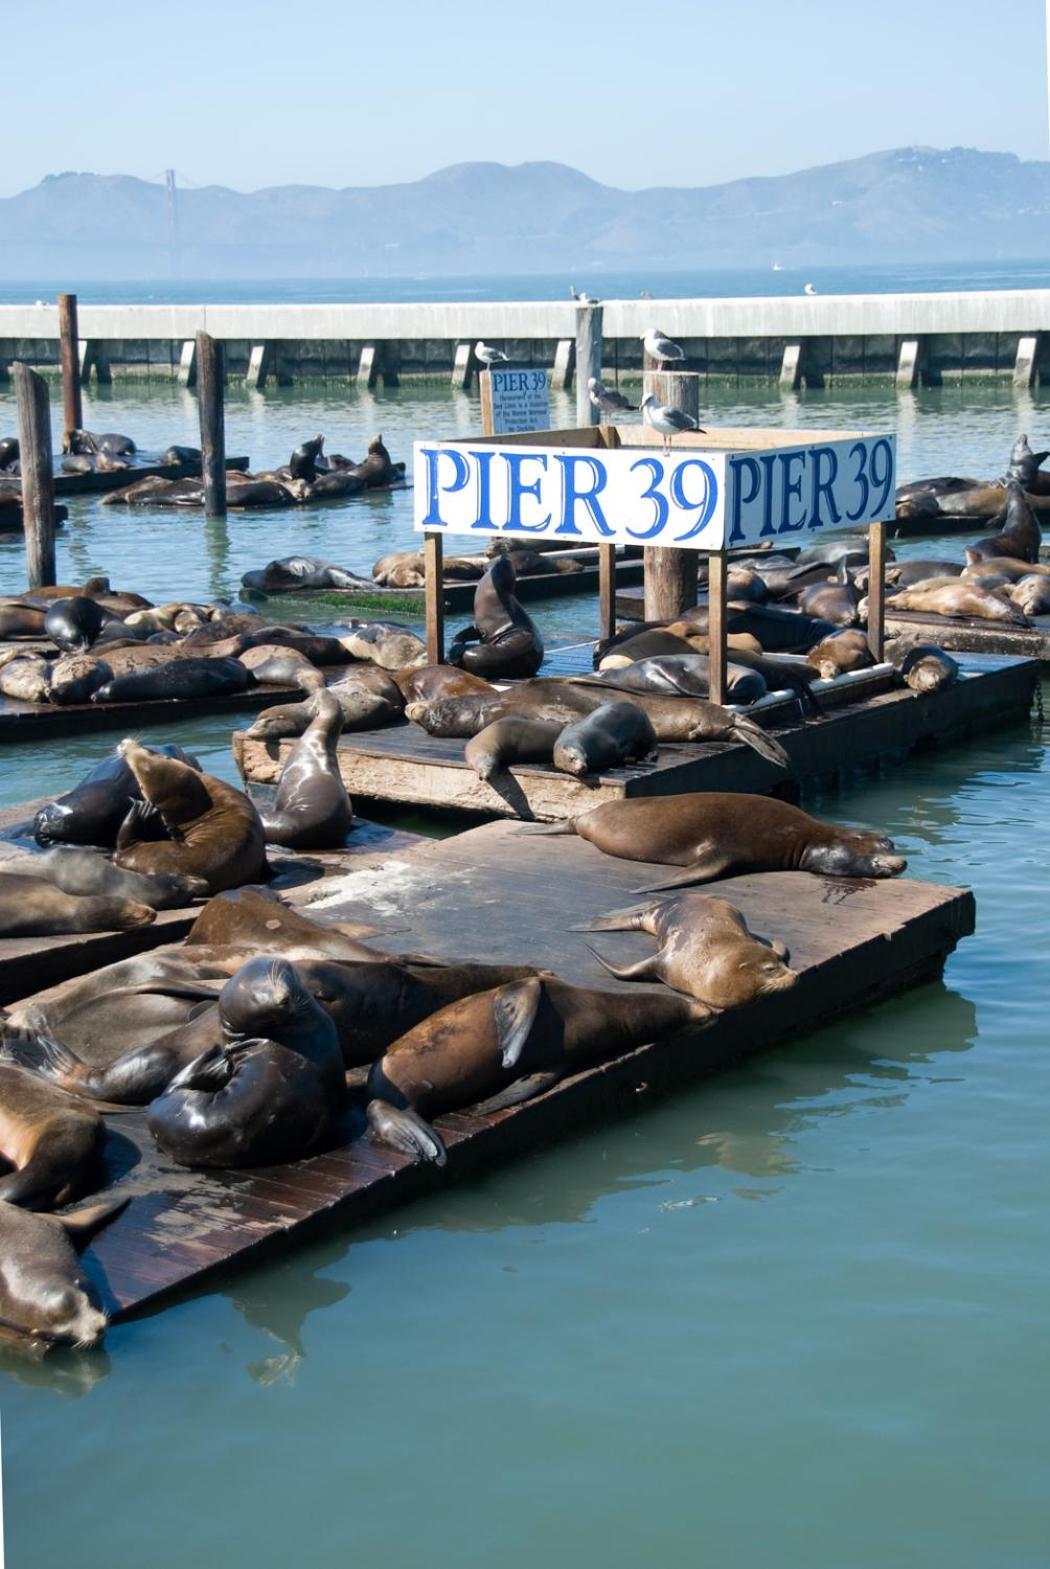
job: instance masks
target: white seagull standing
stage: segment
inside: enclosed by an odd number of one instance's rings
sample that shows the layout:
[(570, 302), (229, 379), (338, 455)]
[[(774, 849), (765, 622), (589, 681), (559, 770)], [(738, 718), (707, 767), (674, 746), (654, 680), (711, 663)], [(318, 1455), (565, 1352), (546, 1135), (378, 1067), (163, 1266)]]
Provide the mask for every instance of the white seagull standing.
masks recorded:
[(624, 411), (633, 411), (638, 407), (631, 404), (627, 398), (617, 390), (608, 388), (597, 378), (592, 376), (588, 380), (588, 388), (592, 404), (604, 413), (613, 414)]
[(817, 291), (811, 281), (804, 284), (804, 293), (808, 296), (812, 296), (816, 295)]
[(681, 346), (670, 339), (657, 328), (652, 327), (641, 338), (645, 351), (653, 358), (666, 365), (685, 360), (685, 353)]
[(483, 340), (478, 340), (475, 345), (474, 351), (476, 359), (486, 368), (490, 368), (497, 363), (509, 363), (508, 357), (504, 352), (486, 344)]
[(669, 455), (674, 435), (689, 431), (704, 433), (695, 419), (677, 407), (659, 404), (655, 395), (650, 393), (642, 400), (641, 409), (644, 422), (664, 436), (663, 452)]

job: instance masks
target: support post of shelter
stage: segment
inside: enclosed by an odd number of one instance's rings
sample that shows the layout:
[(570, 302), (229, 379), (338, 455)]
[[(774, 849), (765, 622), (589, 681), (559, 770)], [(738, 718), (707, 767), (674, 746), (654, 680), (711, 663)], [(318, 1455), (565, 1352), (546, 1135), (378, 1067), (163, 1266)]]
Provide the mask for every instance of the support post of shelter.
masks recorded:
[(440, 664), (444, 662), (444, 588), (443, 565), (443, 536), (436, 532), (427, 532), (424, 537), (425, 613), (427, 658), (429, 664)]
[(490, 438), (494, 433), (494, 417), (492, 387), (492, 372), (487, 368), (480, 371), (478, 379), (479, 385), (481, 409), (482, 435)]
[(176, 379), (179, 386), (190, 388), (196, 386), (197, 376), (197, 353), (195, 340), (188, 340), (182, 343), (179, 366)]
[(33, 590), (56, 583), (54, 493), (54, 476), (48, 388), (44, 379), (25, 364), (17, 362), (13, 368), (17, 405), (21, 471), (23, 521), (26, 550), (28, 587)]
[(1013, 384), (1015, 388), (1027, 390), (1037, 383), (1039, 376), (1039, 362), (1042, 343), (1042, 333), (1021, 335), (1018, 344), (1013, 375)]
[(473, 343), (456, 343), (451, 381), (453, 391), (469, 391), (476, 367)]
[(575, 348), (576, 388), (576, 425), (582, 427), (600, 423), (600, 412), (592, 403), (588, 384), (590, 378), (601, 379), (603, 340), (603, 309), (601, 304), (587, 304), (577, 306)]
[(885, 650), (885, 576), (886, 554), (886, 523), (872, 523), (869, 527), (869, 567), (867, 635), (870, 650), (877, 663), (883, 662)]
[(83, 429), (83, 423), (79, 352), (77, 295), (69, 293), (59, 293), (58, 298), (58, 310), (61, 372), (63, 399), (63, 427), (66, 431)]
[(922, 371), (922, 363), (925, 356), (925, 343), (921, 338), (901, 339), (895, 380), (896, 390), (913, 390), (920, 382)]
[(574, 340), (559, 340), (556, 347), (554, 364), (551, 377), (551, 388), (555, 391), (568, 391), (572, 387), (575, 364), (576, 344)]
[(249, 364), (245, 378), (245, 386), (250, 389), (263, 390), (274, 369), (274, 346), (271, 341), (261, 344), (253, 345), (250, 352)]
[[(697, 554), (690, 550), (646, 546), (643, 551), (644, 591), (644, 616), (646, 620), (672, 619), (697, 603)], [(643, 397), (653, 393), (658, 403), (674, 407), (698, 420), (699, 412), (699, 377), (698, 373), (646, 370), (643, 380)]]
[(722, 704), (727, 701), (727, 553), (723, 550), (709, 553), (708, 562), (708, 630), (709, 694), (712, 702)]
[(225, 464), (224, 402), (225, 366), (224, 346), (207, 333), (202, 331), (196, 334), (196, 354), (198, 371), (199, 406), (205, 514), (208, 518), (226, 517), (227, 508)]

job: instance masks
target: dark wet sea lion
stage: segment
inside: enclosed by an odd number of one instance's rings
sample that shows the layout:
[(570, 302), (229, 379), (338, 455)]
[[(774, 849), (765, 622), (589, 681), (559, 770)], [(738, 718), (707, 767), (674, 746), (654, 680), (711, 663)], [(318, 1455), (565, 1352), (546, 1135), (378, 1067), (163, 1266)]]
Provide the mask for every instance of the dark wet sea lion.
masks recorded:
[(1038, 562), (1042, 538), (1041, 529), (1019, 483), (1011, 478), (1006, 485), (1006, 504), (1002, 531), (991, 538), (979, 541), (969, 549), (968, 555), (986, 558), (998, 556), (1014, 557), (1025, 562)]
[(292, 749), (282, 769), (272, 810), (264, 810), (261, 815), (267, 842), (302, 850), (341, 847), (353, 825), (352, 807), (339, 770), (337, 748), (342, 726), (342, 710), (337, 700), (324, 690), (313, 697), (314, 717)]
[(445, 1150), (439, 1135), (424, 1120), (442, 1112), (466, 1107), (503, 1092), (507, 1104), (540, 1093), (566, 1075), (600, 1058), (614, 1056), (651, 1041), (703, 1024), (711, 1016), (707, 1006), (669, 991), (633, 995), (579, 988), (553, 977), (534, 977), (463, 999), (444, 1008), (398, 1039), (372, 1067), (368, 1082), (368, 1116), (373, 1137), (422, 1159), (444, 1164)]
[(656, 738), (652, 724), (643, 708), (623, 700), (606, 702), (588, 714), (566, 726), (561, 732), (553, 748), (553, 764), (556, 769), (578, 776), (624, 766), (628, 762), (653, 758), (657, 752)]
[(61, 461), (61, 472), (67, 474), (80, 474), (93, 473), (97, 462), (93, 456), (85, 454), (64, 456)]
[(349, 472), (362, 480), (366, 488), (375, 488), (402, 482), (406, 468), (403, 463), (393, 463), (380, 434), (370, 439), (365, 459), (358, 463), (349, 465)]
[(20, 461), (20, 445), (17, 437), (5, 437), (0, 440), (0, 469), (8, 469), (13, 464)]
[[(295, 650), (316, 666), (323, 666), (347, 663), (347, 655), (342, 638), (313, 634), (307, 629), (294, 626), (278, 626), (260, 625), (257, 619), (252, 624), (242, 629), (246, 636), (245, 649), (263, 646), (280, 646)], [(195, 641), (200, 633), (193, 633)]]
[[(33, 826), (34, 836), (42, 846), (59, 843), (113, 847), (131, 801), (142, 799), (140, 787), (128, 764), (116, 753), (110, 753), (70, 791), (37, 810)], [(161, 755), (172, 758), (199, 770), (200, 764), (178, 746), (168, 745), (156, 749)]]
[(552, 762), (555, 743), (565, 727), (559, 722), (544, 722), (511, 715), (489, 724), (468, 741), (464, 751), (465, 760), (482, 781), (487, 781), (518, 763)]
[(678, 636), (661, 627), (652, 627), (638, 631), (635, 635), (621, 637), (612, 644), (600, 643), (596, 645), (594, 657), (596, 668), (600, 666), (602, 660), (614, 654), (630, 662), (637, 662), (652, 657), (675, 656), (688, 656), (696, 653), (695, 647), (683, 636)]
[(687, 867), (681, 875), (647, 887), (648, 892), (714, 880), (732, 873), (796, 870), (827, 876), (878, 878), (894, 876), (905, 870), (906, 860), (895, 853), (891, 839), (874, 832), (824, 823), (794, 806), (773, 797), (720, 792), (618, 800), (600, 805), (576, 818), (549, 827), (522, 829), (523, 833), (550, 835), (576, 833), (605, 853), (619, 858)]
[(98, 1177), (105, 1132), (99, 1113), (19, 1065), (0, 1060), (0, 1157), (12, 1170), (0, 1180), (0, 1201), (36, 1209), (47, 1209), (67, 1204), (87, 1191)]
[(54, 601), (46, 613), (45, 622), (45, 633), (64, 652), (81, 652), (89, 648), (97, 639), (103, 627), (112, 617), (100, 607), (97, 601), (82, 595)]
[(970, 617), (998, 622), (1008, 626), (1025, 627), (1029, 625), (1028, 619), (1018, 607), (997, 593), (979, 589), (974, 583), (954, 579), (951, 583), (932, 588), (925, 588), (921, 585), (904, 590), (887, 601), (887, 607), (891, 614), (899, 610), (909, 610), (951, 617)]
[(873, 666), (876, 662), (865, 632), (859, 629), (843, 629), (822, 640), (806, 656), (807, 663), (811, 665), (822, 679), (833, 679), (840, 674)]
[(139, 842), (141, 813), (133, 806), (119, 832), (115, 864), (146, 874), (175, 873), (204, 878), (211, 893), (263, 878), (266, 872), (265, 837), (258, 811), (246, 795), (223, 781), (196, 771), (183, 763), (151, 752), (130, 738), (121, 742), (117, 752), (129, 765), (140, 786), (144, 802), (156, 809), (171, 839), (163, 842)]
[(247, 648), (236, 657), (256, 682), (283, 686), (306, 687), (313, 685), (323, 685), (323, 677), (314, 665), (299, 651), (288, 646), (264, 644)]
[(313, 438), (305, 441), (291, 454), (288, 467), (292, 478), (310, 481), (315, 478), (317, 471), (317, 461), (322, 451), (325, 439), (322, 433)]
[(117, 897), (71, 895), (41, 878), (3, 871), (0, 875), (0, 937), (54, 936), (75, 933), (131, 930), (150, 924), (155, 918), (155, 910), (129, 899)]
[(297, 504), (298, 498), (288, 486), (276, 481), (257, 479), (246, 483), (232, 484), (227, 478), (227, 506), (234, 509), (245, 509), (253, 507), (287, 507)]
[(252, 682), (253, 676), (238, 659), (176, 658), (166, 660), (149, 669), (140, 669), (114, 678), (100, 687), (92, 694), (91, 701), (96, 704), (141, 702), (160, 700), (211, 697), (244, 691)]
[(217, 1004), (224, 1042), (212, 1047), (178, 1073), (164, 1094), (149, 1105), (148, 1124), (159, 1146), (178, 1163), (194, 1167), (240, 1167), (292, 1160), (314, 1149), (328, 1133), (345, 1100), (345, 1075), (336, 1028), (290, 963), (278, 957), (259, 956), (242, 967), (224, 986)]
[(192, 471), (200, 472), (202, 464), (202, 454), (201, 449), (179, 445), (171, 445), (159, 456), (159, 463), (163, 465), (176, 465)]
[(421, 667), (395, 672), (394, 676), (406, 703), (418, 701), (429, 702), (450, 697), (460, 697), (474, 692), (495, 693), (496, 689), (491, 682), (467, 671), (443, 664), (429, 664)]
[(659, 981), (719, 1009), (738, 1007), (766, 994), (794, 986), (798, 974), (787, 966), (787, 952), (782, 942), (766, 942), (753, 936), (740, 912), (728, 900), (688, 891), (632, 910), (615, 912), (573, 930), (593, 932), (635, 930), (648, 932), (659, 941), (657, 952), (632, 965), (615, 967), (595, 953), (601, 964), (619, 980)]
[[(765, 652), (807, 653), (817, 643), (836, 629), (835, 623), (796, 611), (769, 605), (729, 605), (726, 620), (727, 632), (746, 633), (756, 637)], [(706, 606), (699, 606), (684, 613), (679, 620), (694, 631), (704, 635), (708, 633), (708, 611)]]
[(34, 1339), (72, 1344), (85, 1349), (101, 1342), (108, 1322), (94, 1285), (80, 1265), (77, 1250), (85, 1246), (92, 1236), (126, 1207), (127, 1200), (104, 1202), (65, 1216), (36, 1214), (14, 1205), (0, 1205), (0, 1321)]
[(918, 692), (933, 692), (943, 690), (955, 684), (959, 680), (960, 670), (956, 661), (944, 651), (932, 644), (912, 644), (900, 658), (894, 650), (894, 663), (903, 682), (912, 690)]
[[(351, 467), (347, 467), (324, 473), (318, 473), (315, 479), (306, 484), (301, 500), (308, 501), (330, 499), (356, 494), (366, 488), (366, 479)], [(348, 586), (370, 587), (373, 585), (362, 579), (355, 579), (355, 585), (343, 585)]]
[[(703, 698), (709, 698), (710, 656), (691, 650), (685, 655), (646, 656), (623, 667), (604, 671), (594, 676), (574, 678), (580, 683), (597, 683), (615, 690), (642, 694), (673, 695)], [(727, 687), (730, 700), (735, 703), (751, 703), (766, 695), (766, 682), (758, 671), (740, 665), (731, 660), (727, 665)]]
[(454, 635), (448, 654), (448, 662), (487, 678), (519, 678), (533, 676), (542, 663), (544, 653), (543, 642), (537, 627), (514, 596), (515, 572), (509, 556), (501, 556), (494, 559), (475, 591), (473, 624)]

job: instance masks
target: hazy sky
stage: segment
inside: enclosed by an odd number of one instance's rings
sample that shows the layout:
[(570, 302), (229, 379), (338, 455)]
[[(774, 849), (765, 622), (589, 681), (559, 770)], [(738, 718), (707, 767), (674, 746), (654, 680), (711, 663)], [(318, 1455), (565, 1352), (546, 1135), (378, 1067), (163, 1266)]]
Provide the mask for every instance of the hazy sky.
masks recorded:
[(191, 184), (219, 183), (245, 190), (291, 182), (343, 186), (412, 180), (450, 163), (486, 158), (509, 163), (545, 159), (567, 162), (606, 183), (632, 188), (654, 184), (701, 185), (752, 174), (774, 174), (909, 143), (1008, 150), (1029, 158), (1048, 157), (1043, 0), (835, 0), (630, 3), (612, 0), (590, 7), (561, 0), (527, 0), (515, 6), (480, 0), (394, 0), (385, 6), (318, 0), (300, 6), (271, 0), (184, 0), (168, 5), (112, 0), (95, 13), (70, 0), (8, 0), (5, 19), (5, 125), (24, 129), (5, 139), (0, 195), (23, 189), (50, 172), (74, 169), (154, 177), (169, 165)]

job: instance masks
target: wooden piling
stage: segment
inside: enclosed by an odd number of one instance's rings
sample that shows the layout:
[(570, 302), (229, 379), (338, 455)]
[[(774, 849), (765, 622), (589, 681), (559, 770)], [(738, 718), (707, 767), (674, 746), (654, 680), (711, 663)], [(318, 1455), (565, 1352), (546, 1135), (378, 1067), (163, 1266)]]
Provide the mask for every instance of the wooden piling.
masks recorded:
[(708, 554), (708, 592), (709, 694), (712, 702), (724, 704), (727, 698), (727, 555), (724, 550)]
[(577, 307), (575, 348), (577, 425), (582, 426), (600, 423), (600, 414), (592, 404), (588, 387), (589, 378), (601, 379), (603, 339), (603, 309), (601, 305), (585, 304)]
[(443, 536), (435, 532), (427, 532), (424, 537), (425, 605), (427, 658), (429, 664), (440, 664), (444, 662), (444, 593), (443, 570)]
[(457, 343), (455, 350), (451, 384), (454, 391), (469, 391), (475, 370), (476, 364), (474, 352), (474, 344), (470, 343)]
[(26, 364), (17, 361), (13, 368), (17, 405), (21, 467), (24, 531), (26, 544), (27, 580), (30, 590), (53, 585), (56, 581), (55, 542), (54, 478), (49, 396), (46, 382)]
[(867, 635), (870, 649), (877, 663), (884, 660), (885, 629), (885, 576), (886, 554), (886, 523), (872, 523), (869, 527), (869, 567)]
[(58, 308), (61, 370), (63, 397), (63, 426), (66, 431), (83, 429), (82, 403), (79, 352), (77, 295), (69, 293), (59, 293), (58, 298)]
[(179, 366), (177, 374), (177, 382), (179, 386), (189, 388), (196, 385), (197, 375), (197, 356), (195, 340), (188, 340), (182, 343)]
[(224, 517), (227, 511), (225, 465), (224, 404), (225, 364), (224, 346), (203, 330), (196, 334), (197, 375), (201, 440), (203, 459), (204, 503), (206, 517)]
[[(644, 550), (645, 579), (644, 614), (647, 620), (672, 619), (697, 603), (697, 557), (695, 551), (647, 546)], [(697, 419), (699, 415), (699, 374), (693, 373), (647, 370), (644, 375), (643, 396), (653, 393), (659, 403), (675, 407)]]
[(556, 348), (554, 365), (551, 376), (551, 388), (555, 391), (571, 391), (574, 376), (576, 347), (574, 339), (558, 340)]
[(244, 383), (247, 388), (260, 391), (264, 389), (273, 369), (274, 359), (274, 346), (272, 341), (251, 346), (249, 364)]

